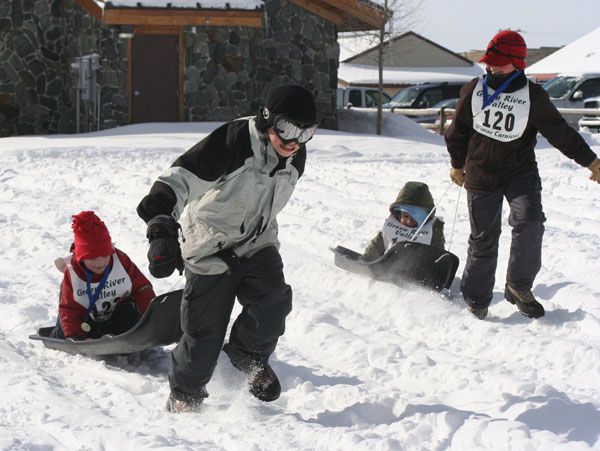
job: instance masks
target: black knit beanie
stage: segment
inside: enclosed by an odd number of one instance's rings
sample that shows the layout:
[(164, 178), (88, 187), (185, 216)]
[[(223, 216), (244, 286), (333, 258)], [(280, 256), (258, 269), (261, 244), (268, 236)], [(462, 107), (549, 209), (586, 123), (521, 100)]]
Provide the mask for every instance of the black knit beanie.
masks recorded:
[(301, 86), (288, 84), (277, 87), (270, 91), (267, 102), (267, 107), (271, 116), (273, 117), (280, 114), (301, 125), (311, 125), (316, 123), (316, 108), (313, 95), (307, 90)]

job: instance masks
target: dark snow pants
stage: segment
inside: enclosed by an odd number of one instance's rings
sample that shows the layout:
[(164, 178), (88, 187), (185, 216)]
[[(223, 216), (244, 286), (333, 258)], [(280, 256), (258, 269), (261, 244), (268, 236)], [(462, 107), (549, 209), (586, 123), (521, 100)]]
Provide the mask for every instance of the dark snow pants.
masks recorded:
[(545, 218), (542, 207), (541, 196), (541, 181), (536, 169), (535, 170), (527, 174), (516, 176), (503, 186), (493, 192), (468, 191), (467, 195), (471, 232), (469, 239), (468, 255), (462, 279), (461, 290), (467, 304), (477, 307), (487, 307), (492, 300), (497, 262), (499, 238), (501, 233), (502, 204), (505, 197), (510, 207), (509, 224), (512, 228), (512, 237), (506, 282), (518, 290), (531, 289), (535, 278), (541, 266), (541, 249)]
[(270, 354), (274, 351), (279, 337), (285, 332), (285, 319), (292, 307), (292, 289), (285, 282), (281, 257), (276, 247), (269, 247), (261, 250), (248, 259), (242, 257), (227, 273), (216, 275), (199, 275), (186, 270), (186, 280), (181, 309), (181, 321), (183, 336), (171, 354), (173, 365), (169, 377), (171, 389), (176, 398), (201, 396), (205, 385), (209, 382), (221, 350), (236, 296), (243, 308), (232, 327), (228, 347), (229, 357), (254, 362), (258, 365), (267, 363)]

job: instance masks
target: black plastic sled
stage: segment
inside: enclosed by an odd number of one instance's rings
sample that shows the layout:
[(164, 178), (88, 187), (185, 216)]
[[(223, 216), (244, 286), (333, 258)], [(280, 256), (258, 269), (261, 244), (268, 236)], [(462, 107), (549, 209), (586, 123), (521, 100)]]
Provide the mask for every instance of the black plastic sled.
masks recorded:
[(159, 295), (152, 300), (143, 316), (133, 328), (122, 334), (114, 336), (108, 335), (95, 339), (77, 341), (70, 339), (62, 339), (52, 338), (48, 336), (55, 327), (48, 327), (40, 328), (37, 334), (29, 335), (30, 339), (42, 341), (47, 348), (58, 350), (74, 354), (97, 356), (116, 354), (127, 354), (141, 351), (155, 346), (168, 345), (176, 342), (180, 339), (182, 334), (180, 322), (180, 308), (183, 290), (178, 290)]
[(398, 285), (408, 282), (416, 283), (438, 291), (444, 288), (450, 288), (460, 261), (456, 255), (439, 248), (420, 243), (404, 241), (396, 244), (380, 258), (370, 263), (360, 259), (361, 254), (341, 246), (331, 249), (335, 255), (335, 265), (350, 272), (365, 275), (379, 281), (389, 282)]

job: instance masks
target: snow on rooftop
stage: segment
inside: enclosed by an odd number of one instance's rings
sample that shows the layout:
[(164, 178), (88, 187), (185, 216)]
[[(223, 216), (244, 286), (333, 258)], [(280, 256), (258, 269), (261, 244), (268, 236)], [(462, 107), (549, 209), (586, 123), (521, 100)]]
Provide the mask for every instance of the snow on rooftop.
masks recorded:
[[(471, 67), (415, 67), (393, 68), (384, 68), (384, 73), (383, 75), (385, 84), (414, 84), (428, 82), (433, 82), (468, 81), (484, 73), (484, 71), (478, 64)], [(352, 84), (367, 84), (378, 83), (378, 70), (377, 66), (364, 65), (345, 63), (340, 63), (338, 71), (338, 78)]]
[(600, 28), (597, 29), (560, 49), (526, 69), (527, 75), (536, 74), (573, 73), (579, 74), (586, 73), (600, 72)]
[(351, 57), (361, 53), (377, 45), (377, 39), (371, 34), (364, 32), (358, 33), (356, 32), (338, 33), (338, 40), (340, 51), (339, 61), (342, 62)]
[(263, 8), (264, 4), (263, 0), (229, 0), (225, 1), (221, 0), (111, 0), (110, 2), (113, 7), (122, 8), (133, 8), (137, 7), (152, 8), (164, 8), (168, 7), (179, 8), (191, 8), (214, 9), (234, 9), (251, 10)]

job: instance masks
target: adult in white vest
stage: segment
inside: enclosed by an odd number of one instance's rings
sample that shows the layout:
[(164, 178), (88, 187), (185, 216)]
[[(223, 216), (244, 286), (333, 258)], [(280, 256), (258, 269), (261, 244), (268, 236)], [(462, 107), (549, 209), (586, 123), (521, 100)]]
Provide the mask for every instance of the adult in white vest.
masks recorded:
[[(444, 224), (441, 218), (437, 217), (430, 213), (434, 207), (433, 199), (427, 184), (421, 182), (411, 181), (405, 184), (398, 194), (397, 198), (389, 207), (390, 215), (385, 221), (381, 230), (371, 241), (364, 252), (362, 258), (367, 261), (373, 261), (379, 258), (396, 243), (410, 240), (438, 247), (443, 249), (445, 244), (443, 230)], [(414, 235), (421, 226), (418, 236)]]
[(499, 238), (501, 231), (501, 213), (503, 198), (507, 199), (510, 209), (509, 224), (513, 229), (505, 292), (506, 299), (517, 306), (522, 315), (532, 318), (542, 317), (546, 313), (531, 291), (534, 280), (541, 266), (541, 250), (545, 219), (541, 198), (541, 184), (534, 152), (538, 132), (565, 155), (592, 172), (590, 179), (600, 183), (600, 161), (578, 133), (568, 126), (541, 86), (527, 80), (523, 71), (526, 65), (527, 46), (521, 35), (514, 31), (504, 30), (493, 36), (481, 61), (487, 65), (487, 73), (469, 82), (462, 88), (454, 119), (446, 134), (446, 144), (451, 157), (450, 177), (457, 184), (466, 187), (471, 230), (467, 260), (461, 283), (461, 290), (471, 313), (483, 320), (487, 315), (495, 281)]

